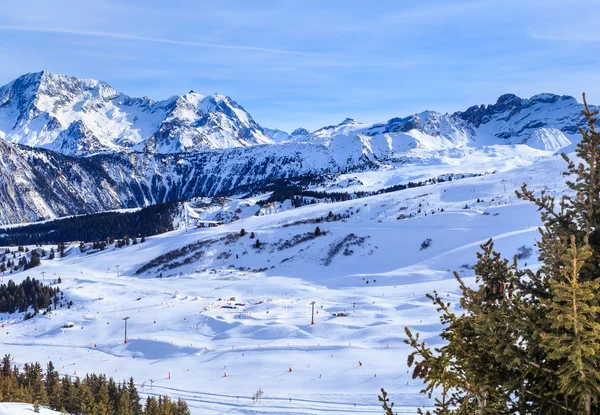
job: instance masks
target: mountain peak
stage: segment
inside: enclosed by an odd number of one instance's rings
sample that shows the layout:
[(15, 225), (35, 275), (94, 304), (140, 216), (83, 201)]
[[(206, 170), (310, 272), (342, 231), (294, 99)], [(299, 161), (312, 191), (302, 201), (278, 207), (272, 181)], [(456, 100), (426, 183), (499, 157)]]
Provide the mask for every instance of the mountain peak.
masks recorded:
[(347, 118), (339, 124), (338, 125), (358, 124), (361, 124), (355, 120), (351, 118)]
[(298, 128), (293, 131), (292, 130), (291, 136), (306, 136), (310, 135), (310, 132), (306, 129), (301, 127), (299, 128)]
[[(161, 152), (193, 151), (273, 143), (271, 139), (243, 108), (227, 96), (219, 93), (205, 96), (193, 91), (158, 102), (146, 98), (132, 98), (120, 93), (105, 82), (40, 71), (23, 75), (0, 89), (0, 136), (10, 141), (31, 146), (42, 146), (55, 149), (66, 154), (80, 155), (96, 153), (101, 151), (133, 148)], [(57, 140), (56, 146), (51, 145)]]

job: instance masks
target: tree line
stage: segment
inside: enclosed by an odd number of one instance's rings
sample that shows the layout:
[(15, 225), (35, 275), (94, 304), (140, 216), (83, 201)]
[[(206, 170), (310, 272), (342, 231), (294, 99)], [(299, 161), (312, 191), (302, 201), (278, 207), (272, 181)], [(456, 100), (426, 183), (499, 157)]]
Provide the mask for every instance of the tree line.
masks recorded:
[(272, 187), (272, 193), (267, 199), (258, 201), (257, 204), (263, 206), (270, 203), (290, 200), (295, 208), (319, 202), (327, 202), (331, 203), (363, 198), (376, 195), (420, 187), (470, 177), (482, 176), (484, 174), (474, 174), (466, 173), (464, 174), (448, 174), (425, 180), (416, 182), (410, 181), (405, 184), (399, 184), (379, 189), (374, 191), (338, 192), (307, 190), (296, 184), (292, 184), (285, 182)]
[(52, 311), (52, 304), (56, 308), (62, 298), (62, 293), (58, 287), (54, 288), (43, 284), (34, 278), (28, 277), (18, 284), (11, 280), (6, 284), (0, 284), (0, 313), (26, 312), (32, 306), (34, 310), (34, 315), (38, 314), (41, 309), (46, 309), (45, 313)]
[(107, 212), (77, 216), (17, 227), (4, 228), (0, 229), (0, 245), (22, 245), (45, 244), (56, 244), (73, 241), (98, 242), (112, 239), (136, 238), (158, 234), (173, 230), (173, 221), (178, 212), (178, 202), (169, 202), (152, 205), (133, 212)]
[(11, 365), (11, 355), (4, 355), (0, 375), (0, 401), (29, 403), (33, 405), (34, 412), (38, 412), (41, 405), (48, 406), (52, 409), (65, 414), (92, 415), (190, 415), (190, 411), (186, 402), (182, 399), (172, 400), (165, 396), (149, 396), (143, 406), (133, 378), (117, 383), (112, 377), (108, 378), (104, 375), (89, 374), (82, 378), (65, 375), (61, 377), (55, 368), (52, 362), (49, 362), (45, 372), (39, 363), (24, 364), (21, 371), (17, 365)]

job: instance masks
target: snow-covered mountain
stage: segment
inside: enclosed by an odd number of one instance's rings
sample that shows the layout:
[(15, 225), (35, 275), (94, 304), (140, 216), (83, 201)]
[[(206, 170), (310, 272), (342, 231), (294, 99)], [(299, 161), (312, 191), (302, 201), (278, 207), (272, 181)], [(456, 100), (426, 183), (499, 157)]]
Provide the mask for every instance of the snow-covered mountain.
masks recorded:
[(158, 154), (147, 152), (123, 152), (100, 154), (87, 157), (71, 157), (52, 151), (21, 146), (0, 139), (0, 224), (28, 222), (60, 216), (88, 213), (120, 208), (145, 206), (155, 203), (200, 196), (228, 195), (246, 192), (281, 179), (311, 176), (317, 180), (325, 175), (370, 170), (385, 166), (384, 160), (364, 146), (360, 140), (342, 140), (329, 146), (294, 143), (284, 146), (258, 146), (209, 151), (168, 154)]
[(230, 98), (219, 94), (203, 96), (193, 91), (157, 103), (148, 98), (132, 98), (117, 91), (105, 82), (40, 72), (24, 75), (0, 88), (0, 138), (19, 144), (50, 149), (64, 154), (77, 156), (129, 150), (164, 154), (269, 144), (285, 144), (291, 141), (329, 143), (333, 138), (342, 137), (385, 143), (392, 154), (409, 153), (420, 156), (426, 153), (502, 144), (525, 144), (537, 149), (554, 151), (567, 146), (576, 138), (578, 127), (582, 125), (581, 106), (574, 97), (542, 94), (524, 100), (512, 94), (502, 95), (495, 104), (476, 106), (450, 114), (426, 111), (401, 118), (393, 118), (384, 123), (364, 124), (349, 118), (337, 125), (324, 127), (312, 132), (300, 127), (289, 134), (280, 130), (263, 128), (238, 104)]
[(223, 95), (202, 96), (194, 91), (159, 102), (126, 96), (103, 82), (42, 72), (24, 75), (0, 89), (0, 142), (0, 224), (28, 222), (52, 217), (147, 205), (159, 202), (193, 197), (238, 195), (283, 179), (306, 179), (341, 188), (353, 186), (357, 179), (346, 175), (361, 172), (378, 172), (380, 188), (400, 183), (391, 179), (401, 170), (415, 172), (411, 177), (403, 176), (405, 180), (436, 177), (448, 173), (485, 173), (527, 165), (537, 158), (549, 156), (562, 148), (571, 148), (584, 121), (580, 111), (583, 107), (573, 97), (543, 94), (526, 99), (504, 94), (492, 105), (473, 106), (464, 111), (447, 114), (427, 111), (377, 124), (364, 124), (349, 118), (338, 124), (311, 132), (300, 127), (291, 133), (261, 128), (238, 103)]
[(394, 118), (385, 123), (371, 124), (363, 124), (349, 118), (337, 125), (327, 126), (310, 133), (292, 134), (292, 137), (302, 141), (315, 141), (326, 142), (335, 137), (344, 136), (360, 136), (373, 137), (384, 136), (390, 142), (391, 150), (396, 153), (404, 153), (413, 150), (418, 150), (427, 152), (472, 147), (509, 144), (525, 144), (536, 149), (555, 151), (570, 145), (573, 140), (577, 140), (578, 129), (584, 122), (581, 112), (582, 106), (574, 97), (549, 94), (536, 95), (528, 99), (522, 99), (510, 93), (499, 97), (496, 103), (491, 105), (472, 106), (466, 110), (448, 114), (426, 111), (402, 118)]
[(168, 153), (247, 146), (272, 143), (271, 139), (243, 108), (230, 98), (219, 94), (204, 97), (194, 91), (156, 103), (148, 98), (132, 98), (119, 92), (104, 82), (49, 73), (44, 71), (24, 75), (0, 88), (0, 137), (12, 142), (30, 146), (46, 148), (70, 155), (85, 155), (106, 151), (132, 150)]

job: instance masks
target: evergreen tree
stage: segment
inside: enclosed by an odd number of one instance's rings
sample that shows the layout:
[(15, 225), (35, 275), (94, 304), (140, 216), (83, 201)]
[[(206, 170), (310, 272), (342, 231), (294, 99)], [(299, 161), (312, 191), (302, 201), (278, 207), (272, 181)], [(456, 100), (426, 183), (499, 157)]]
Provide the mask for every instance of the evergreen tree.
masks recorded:
[(73, 411), (76, 404), (74, 400), (74, 396), (73, 385), (70, 379), (70, 377), (65, 375), (61, 380), (60, 397), (61, 407), (65, 409), (69, 413)]
[(80, 411), (82, 415), (93, 415), (95, 412), (95, 401), (93, 393), (87, 382), (82, 382), (79, 388), (79, 405)]
[(122, 415), (133, 415), (133, 412), (131, 406), (130, 396), (128, 391), (126, 388), (122, 390), (120, 398), (118, 404), (118, 408), (116, 412), (117, 414)]
[(547, 317), (550, 323), (550, 331), (542, 334), (542, 347), (547, 351), (549, 360), (562, 362), (557, 374), (561, 389), (574, 399), (580, 412), (588, 415), (592, 413), (592, 403), (597, 404), (600, 393), (600, 324), (598, 320), (600, 313), (600, 278), (582, 282), (579, 275), (585, 263), (591, 259), (592, 252), (589, 246), (577, 248), (574, 235), (571, 237), (571, 245), (563, 257), (564, 263), (570, 265), (562, 269), (564, 280), (549, 280), (551, 298), (542, 300), (548, 310)]
[(183, 399), (179, 398), (178, 399), (175, 405), (174, 415), (191, 415), (191, 413), (188, 405)]
[(156, 398), (148, 396), (146, 401), (145, 408), (145, 414), (148, 415), (160, 415), (160, 409), (157, 402)]
[(140, 397), (135, 386), (133, 377), (130, 377), (127, 388), (131, 404), (130, 404), (133, 414), (134, 415), (141, 415), (143, 411), (140, 402)]
[(105, 382), (101, 382), (96, 395), (95, 415), (113, 415), (113, 405), (110, 398), (107, 387)]

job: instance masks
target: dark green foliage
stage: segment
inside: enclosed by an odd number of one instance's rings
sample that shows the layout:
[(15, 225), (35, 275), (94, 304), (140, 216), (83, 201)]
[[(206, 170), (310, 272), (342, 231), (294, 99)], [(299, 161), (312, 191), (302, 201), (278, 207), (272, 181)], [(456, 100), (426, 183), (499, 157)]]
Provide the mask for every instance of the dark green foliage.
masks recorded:
[(58, 297), (59, 289), (44, 285), (39, 281), (28, 277), (19, 284), (16, 284), (10, 279), (7, 284), (0, 284), (0, 313), (26, 312), (29, 307), (33, 306), (35, 310), (49, 307), (54, 300), (58, 301)]
[(400, 184), (377, 190), (378, 191), (360, 191), (351, 193), (347, 192), (331, 192), (308, 190), (303, 189), (302, 185), (313, 184), (312, 180), (302, 181), (295, 180), (293, 183), (289, 180), (276, 180), (266, 186), (260, 188), (260, 192), (273, 191), (268, 199), (257, 202), (257, 204), (262, 205), (275, 202), (282, 202), (286, 200), (291, 200), (295, 208), (310, 204), (318, 203), (328, 203), (344, 201), (403, 190), (470, 177), (482, 176), (479, 174), (446, 174), (438, 177), (422, 181), (416, 182), (411, 181), (406, 184)]
[(319, 227), (320, 226), (317, 226), (314, 233), (315, 236), (319, 236), (321, 235), (321, 231)]
[(382, 407), (385, 411), (385, 415), (396, 415), (393, 411), (394, 403), (390, 403), (390, 399), (387, 397), (387, 393), (382, 387), (381, 391), (381, 395), (377, 397), (381, 403), (382, 401)]
[(41, 263), (41, 259), (40, 255), (37, 250), (36, 248), (35, 250), (31, 251), (31, 253), (29, 261), (27, 261), (25, 257), (22, 257), (23, 263), (23, 270), (27, 270), (40, 265)]
[(39, 412), (39, 405), (46, 405), (53, 409), (63, 413), (87, 415), (153, 415), (191, 415), (185, 400), (172, 401), (166, 396), (147, 398), (145, 411), (141, 404), (138, 392), (132, 377), (128, 382), (118, 383), (104, 375), (88, 374), (82, 379), (76, 377), (64, 376), (61, 380), (53, 365), (50, 361), (44, 374), (40, 363), (24, 364), (22, 372), (17, 365), (11, 368), (11, 360), (9, 355), (4, 355), (0, 370), (0, 401), (7, 402), (14, 402), (33, 403), (34, 412)]
[(428, 238), (421, 242), (420, 250), (424, 250), (430, 247), (432, 242), (433, 241), (429, 238)]
[[(3, 235), (0, 239), (0, 244), (5, 245), (47, 243), (59, 243), (59, 252), (64, 256), (60, 243), (72, 241), (83, 241), (79, 249), (85, 249), (84, 242), (99, 242), (106, 241), (110, 238), (128, 238), (127, 235), (144, 236), (162, 233), (173, 230), (172, 223), (174, 217), (177, 213), (177, 206), (176, 202), (154, 204), (134, 212), (107, 212), (77, 216), (19, 227), (0, 229)], [(19, 247), (19, 251), (23, 251), (23, 247)]]

